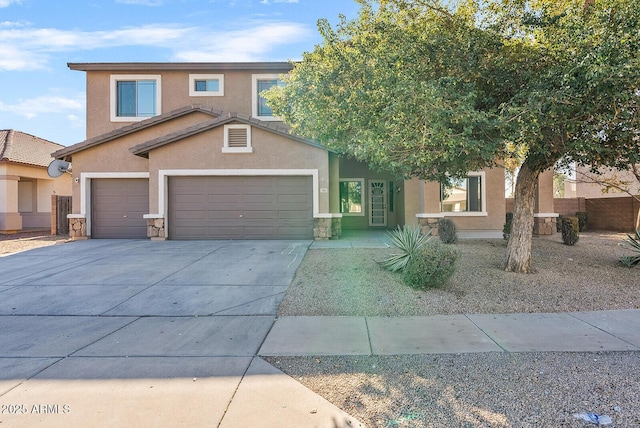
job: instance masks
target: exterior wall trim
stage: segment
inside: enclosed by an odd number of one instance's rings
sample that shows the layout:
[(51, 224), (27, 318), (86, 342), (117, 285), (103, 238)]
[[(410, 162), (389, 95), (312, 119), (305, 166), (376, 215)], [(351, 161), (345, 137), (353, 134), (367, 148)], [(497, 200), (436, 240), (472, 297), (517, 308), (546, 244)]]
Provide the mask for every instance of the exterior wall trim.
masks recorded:
[(537, 218), (555, 218), (559, 217), (559, 214), (557, 213), (534, 213), (534, 217)]
[(86, 218), (86, 230), (87, 236), (91, 236), (91, 179), (108, 178), (134, 178), (149, 179), (149, 172), (96, 172), (94, 173), (80, 173), (80, 212), (79, 217), (73, 217), (76, 218)]
[(333, 218), (334, 214), (324, 213), (319, 213), (319, 195), (320, 191), (319, 180), (319, 173), (318, 169), (177, 169), (173, 170), (158, 170), (158, 206), (160, 213), (148, 215), (158, 216), (156, 218), (165, 218), (165, 233), (167, 237), (170, 226), (168, 223), (168, 178), (172, 176), (312, 176), (313, 198), (313, 214), (314, 218)]

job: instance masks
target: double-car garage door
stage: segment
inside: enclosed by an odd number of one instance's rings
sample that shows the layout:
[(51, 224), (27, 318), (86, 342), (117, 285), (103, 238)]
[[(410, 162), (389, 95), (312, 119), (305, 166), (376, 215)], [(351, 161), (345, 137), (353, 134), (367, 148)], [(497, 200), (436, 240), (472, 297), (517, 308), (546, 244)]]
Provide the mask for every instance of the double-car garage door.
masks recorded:
[[(186, 177), (169, 177), (169, 211), (168, 226), (170, 239), (309, 239), (313, 238), (312, 179), (307, 176), (267, 176), (235, 177), (190, 176)], [(91, 187), (92, 211), (92, 238), (147, 238), (146, 221), (143, 216), (149, 213), (149, 179), (114, 178), (110, 179), (93, 179)]]
[(170, 239), (313, 239), (313, 224), (312, 181), (310, 176), (189, 176), (189, 177), (169, 177), (169, 207), (168, 226)]

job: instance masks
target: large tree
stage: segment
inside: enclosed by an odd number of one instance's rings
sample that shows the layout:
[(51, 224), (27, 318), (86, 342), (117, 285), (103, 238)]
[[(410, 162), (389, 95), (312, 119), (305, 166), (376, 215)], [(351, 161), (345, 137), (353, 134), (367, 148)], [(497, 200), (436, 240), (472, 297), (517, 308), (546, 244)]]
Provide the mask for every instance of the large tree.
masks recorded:
[(540, 173), (560, 162), (612, 166), (624, 169), (640, 160), (639, 122), (640, 80), (640, 15), (636, 0), (487, 0), (483, 1), (395, 0), (356, 0), (362, 7), (356, 20), (343, 19), (334, 29), (325, 19), (318, 22), (324, 42), (297, 62), (282, 88), (275, 88), (266, 95), (276, 114), (282, 117), (295, 132), (398, 175), (445, 182), (511, 157), (524, 159), (518, 173), (512, 231), (503, 264), (507, 271), (530, 272), (536, 183)]

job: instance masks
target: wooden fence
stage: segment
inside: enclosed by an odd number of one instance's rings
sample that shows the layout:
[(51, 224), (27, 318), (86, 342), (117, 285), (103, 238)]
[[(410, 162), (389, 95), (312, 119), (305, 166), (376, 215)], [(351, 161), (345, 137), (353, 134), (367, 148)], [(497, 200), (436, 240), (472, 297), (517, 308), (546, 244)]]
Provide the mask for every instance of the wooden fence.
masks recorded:
[(69, 223), (67, 218), (67, 214), (71, 213), (72, 207), (72, 196), (64, 196), (52, 195), (51, 222), (51, 235), (64, 235), (69, 234)]

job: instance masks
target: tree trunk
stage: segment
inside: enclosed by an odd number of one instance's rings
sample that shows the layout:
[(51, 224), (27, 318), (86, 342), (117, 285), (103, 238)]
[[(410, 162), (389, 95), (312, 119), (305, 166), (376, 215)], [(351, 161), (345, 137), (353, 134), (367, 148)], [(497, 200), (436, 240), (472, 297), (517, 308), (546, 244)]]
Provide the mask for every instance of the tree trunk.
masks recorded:
[(510, 272), (527, 273), (531, 272), (531, 249), (534, 220), (534, 212), (536, 197), (535, 192), (540, 171), (532, 169), (525, 160), (519, 171), (516, 184), (514, 210), (510, 237), (502, 264), (503, 269)]

